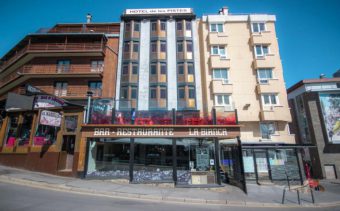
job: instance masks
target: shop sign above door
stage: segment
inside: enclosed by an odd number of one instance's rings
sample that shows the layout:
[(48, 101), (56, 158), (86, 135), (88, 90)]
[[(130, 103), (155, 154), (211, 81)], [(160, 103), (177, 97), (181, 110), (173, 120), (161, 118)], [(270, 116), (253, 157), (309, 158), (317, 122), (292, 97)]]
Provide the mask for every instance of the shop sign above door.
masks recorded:
[(116, 127), (89, 127), (83, 126), (82, 130), (85, 137), (95, 137), (102, 138), (106, 137), (117, 138), (138, 138), (145, 137), (143, 138), (164, 137), (171, 138), (182, 137), (186, 137), (191, 138), (196, 137), (209, 138), (207, 137), (226, 138), (233, 138), (239, 135), (239, 127), (190, 127), (186, 126), (180, 127), (168, 127), (164, 126), (160, 127), (142, 127), (138, 126), (124, 127), (114, 126)]
[(37, 95), (35, 98), (34, 104), (34, 108), (46, 108), (57, 107), (61, 107), (65, 105), (65, 101), (63, 99), (50, 95)]

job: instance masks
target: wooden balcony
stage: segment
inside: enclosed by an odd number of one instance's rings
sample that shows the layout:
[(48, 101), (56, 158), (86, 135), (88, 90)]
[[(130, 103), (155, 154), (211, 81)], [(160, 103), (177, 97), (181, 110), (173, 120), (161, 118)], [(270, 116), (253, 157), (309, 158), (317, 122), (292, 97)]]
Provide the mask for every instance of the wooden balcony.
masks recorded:
[(44, 76), (61, 77), (101, 77), (103, 72), (103, 68), (96, 69), (92, 69), (90, 64), (76, 64), (67, 66), (47, 65), (41, 64), (43, 65), (25, 65), (19, 73), (25, 75), (37, 75), (40, 77)]
[(36, 87), (47, 93), (59, 97), (67, 99), (83, 99), (87, 98), (87, 92), (90, 91), (93, 93), (93, 97), (96, 98), (101, 97), (102, 95), (102, 90), (98, 89), (89, 89), (86, 85), (80, 86), (69, 85), (66, 90), (59, 89), (59, 90), (54, 88), (53, 86), (38, 86)]
[(24, 47), (17, 51), (7, 60), (2, 62), (0, 66), (0, 72), (4, 71), (7, 68), (12, 64), (27, 55), (31, 55), (31, 58), (26, 58), (25, 62), (36, 56), (46, 57), (47, 56), (67, 56), (71, 55), (73, 56), (77, 54), (82, 54), (88, 56), (104, 56), (105, 45), (101, 42), (95, 43), (85, 42), (83, 43), (36, 43), (28, 44)]

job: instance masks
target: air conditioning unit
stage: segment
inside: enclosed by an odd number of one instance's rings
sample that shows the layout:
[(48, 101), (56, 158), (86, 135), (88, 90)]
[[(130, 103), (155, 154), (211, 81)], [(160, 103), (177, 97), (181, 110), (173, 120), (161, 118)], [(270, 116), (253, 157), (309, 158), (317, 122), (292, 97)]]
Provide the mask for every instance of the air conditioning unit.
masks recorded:
[(259, 79), (259, 83), (262, 84), (268, 84), (269, 82), (269, 80), (267, 79)]

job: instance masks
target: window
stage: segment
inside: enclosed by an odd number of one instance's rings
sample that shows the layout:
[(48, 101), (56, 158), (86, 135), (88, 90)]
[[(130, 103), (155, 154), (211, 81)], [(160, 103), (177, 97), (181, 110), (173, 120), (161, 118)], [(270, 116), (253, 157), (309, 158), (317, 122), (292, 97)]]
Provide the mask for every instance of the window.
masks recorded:
[(125, 42), (124, 45), (124, 52), (129, 52), (130, 48), (130, 43), (129, 42)]
[(55, 88), (54, 93), (57, 96), (66, 96), (67, 94), (67, 89), (68, 83), (66, 82), (56, 82), (55, 85), (54, 90)]
[(190, 41), (186, 41), (187, 47), (187, 52), (192, 52), (192, 42)]
[(123, 87), (121, 90), (121, 99), (128, 99), (128, 88), (127, 87)]
[(183, 30), (182, 22), (177, 22), (177, 30)]
[(230, 95), (215, 95), (215, 106), (223, 106), (230, 105)]
[(157, 88), (153, 87), (154, 88), (150, 88), (150, 98), (153, 99), (157, 98)]
[(165, 31), (166, 29), (166, 22), (165, 21), (161, 21), (160, 24), (161, 31)]
[(258, 75), (258, 79), (259, 83), (268, 83), (269, 79), (272, 79), (273, 77), (272, 73), (272, 69), (258, 69), (257, 71)]
[(165, 75), (167, 72), (167, 68), (166, 63), (161, 63), (161, 74)]
[(104, 65), (102, 60), (93, 60), (95, 61), (91, 61), (91, 72), (103, 72), (103, 69)]
[(157, 42), (156, 41), (152, 41), (151, 44), (151, 52), (153, 53), (157, 52)]
[(70, 60), (59, 60), (57, 63), (57, 71), (58, 73), (65, 72), (69, 72), (70, 68)]
[(192, 29), (191, 25), (192, 26), (190, 21), (186, 21), (186, 30), (191, 30)]
[(123, 69), (122, 74), (124, 75), (128, 75), (128, 64), (127, 64), (123, 66)]
[(57, 135), (59, 128), (60, 127), (56, 127), (47, 125), (43, 125), (39, 124), (38, 128), (36, 131), (34, 139), (34, 144), (35, 146), (44, 145), (51, 145), (55, 143), (56, 141)]
[(11, 146), (12, 148), (15, 144), (16, 138), (17, 138), (18, 128), (18, 122), (19, 118), (18, 114), (14, 114), (14, 115), (9, 117), (8, 125), (7, 127), (6, 146)]
[(213, 69), (213, 79), (216, 80), (222, 80), (224, 83), (228, 83), (228, 69)]
[(187, 63), (188, 74), (189, 74), (193, 75), (194, 73), (194, 67), (193, 63)]
[(76, 132), (78, 119), (78, 116), (65, 116), (64, 127), (65, 132)]
[(132, 74), (137, 75), (138, 73), (138, 65), (137, 64), (133, 64), (132, 67)]
[(140, 30), (140, 23), (139, 22), (135, 22), (134, 25), (134, 31), (139, 32)]
[(167, 92), (166, 88), (161, 88), (160, 91), (160, 98), (162, 99), (166, 99), (167, 97)]
[(269, 47), (265, 45), (255, 45), (255, 53), (256, 57), (263, 57), (269, 54)]
[(166, 42), (165, 41), (161, 41), (160, 44), (160, 46), (161, 50), (160, 48), (161, 52), (166, 52)]
[(125, 31), (130, 31), (131, 29), (131, 24), (129, 23), (125, 23)]
[(223, 24), (221, 23), (217, 24), (210, 24), (210, 32), (223, 32)]
[(189, 97), (190, 99), (194, 99), (195, 97), (195, 89), (192, 87), (190, 87), (189, 90)]
[(91, 91), (93, 94), (93, 96), (101, 96), (102, 92), (102, 82), (100, 81), (92, 81), (94, 82), (89, 82), (88, 87), (90, 92)]
[(226, 55), (225, 46), (212, 46), (211, 49), (211, 54), (214, 55), (220, 55), (222, 57), (226, 57)]
[(133, 47), (133, 52), (138, 52), (139, 50), (139, 43), (135, 41), (134, 40)]
[(131, 99), (137, 99), (137, 88), (131, 88)]
[(183, 64), (179, 64), (178, 67), (178, 74), (183, 75), (184, 73), (184, 65)]
[(262, 99), (263, 105), (268, 106), (274, 105), (278, 105), (278, 98), (277, 94), (262, 94)]
[(157, 73), (157, 64), (152, 64), (151, 67), (151, 75), (156, 75)]
[(270, 139), (271, 137), (271, 135), (275, 134), (275, 127), (274, 123), (260, 123), (260, 127), (261, 135), (263, 139)]
[(30, 136), (31, 132), (32, 123), (33, 119), (33, 113), (25, 113), (24, 116), (23, 121), (21, 126), (21, 130), (19, 134), (18, 145), (21, 146), (25, 146), (29, 145)]
[(258, 33), (261, 32), (266, 31), (265, 28), (265, 23), (261, 22), (263, 23), (252, 23), (252, 32)]
[(152, 22), (151, 25), (151, 29), (152, 31), (156, 31), (157, 29), (157, 22)]
[(183, 52), (183, 42), (177, 42), (177, 51), (179, 52)]
[(179, 88), (178, 91), (179, 100), (180, 99), (184, 99), (185, 97), (185, 91), (184, 86), (183, 88)]

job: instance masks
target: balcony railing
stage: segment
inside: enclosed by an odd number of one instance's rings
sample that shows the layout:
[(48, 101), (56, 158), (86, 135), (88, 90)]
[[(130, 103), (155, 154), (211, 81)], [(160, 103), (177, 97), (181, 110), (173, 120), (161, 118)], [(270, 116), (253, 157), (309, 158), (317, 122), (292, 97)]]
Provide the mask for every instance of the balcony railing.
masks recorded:
[(45, 43), (29, 44), (15, 53), (12, 57), (7, 60), (2, 62), (0, 66), (0, 70), (4, 69), (10, 64), (17, 59), (27, 53), (42, 52), (76, 52), (97, 51), (101, 51), (103, 52), (105, 44), (98, 42), (100, 43)]
[(25, 65), (20, 73), (25, 74), (68, 74), (87, 73), (102, 73), (103, 69), (101, 68), (97, 68), (93, 69), (90, 64), (78, 64), (74, 65), (61, 66), (55, 65)]
[(114, 101), (111, 99), (99, 99), (93, 101), (90, 114), (91, 114), (89, 124), (105, 124), (128, 125), (197, 125), (234, 125), (238, 124), (237, 119), (236, 110), (229, 111), (225, 111), (221, 112), (216, 110), (209, 115), (208, 116), (199, 111), (168, 110), (136, 110), (132, 108), (125, 110), (116, 110), (113, 105), (114, 105)]

